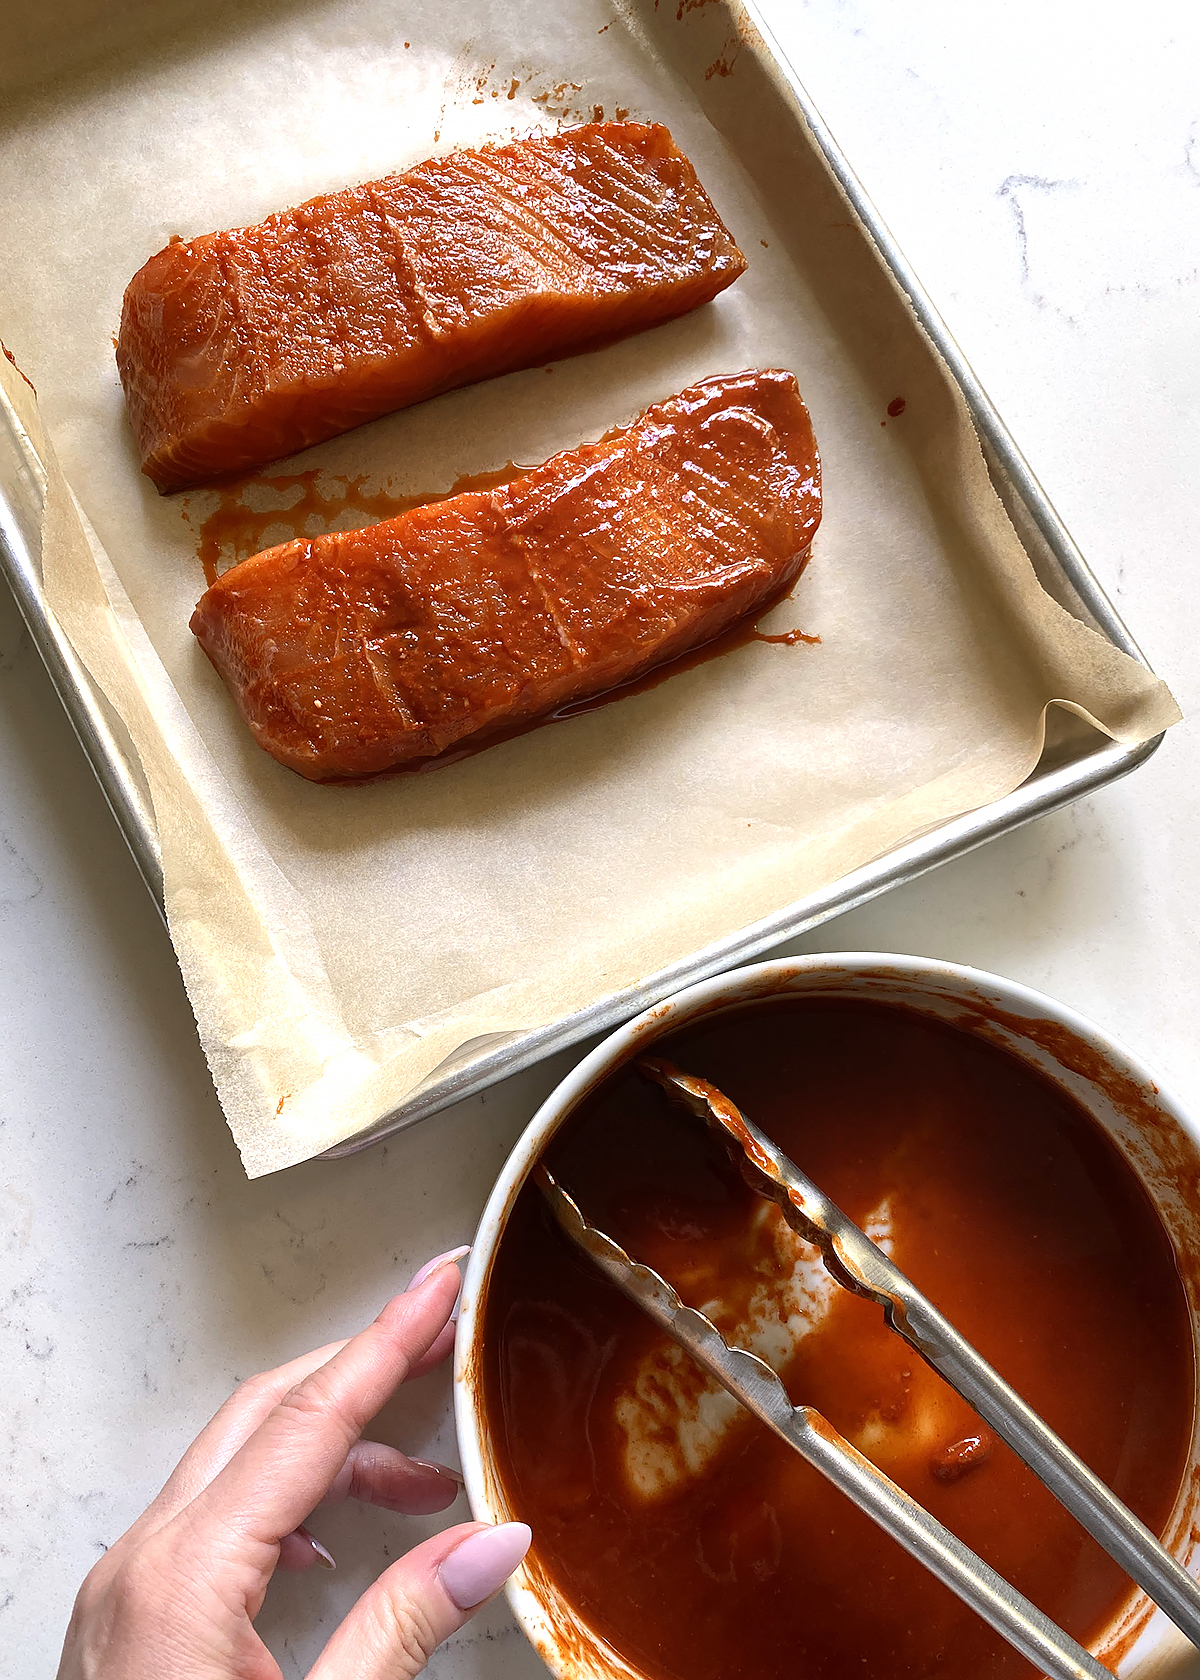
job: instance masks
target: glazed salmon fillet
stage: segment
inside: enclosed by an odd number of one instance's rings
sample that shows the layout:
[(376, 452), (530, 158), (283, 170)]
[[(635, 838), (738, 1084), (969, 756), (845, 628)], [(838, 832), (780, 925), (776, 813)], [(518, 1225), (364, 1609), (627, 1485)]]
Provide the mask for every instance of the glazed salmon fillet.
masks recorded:
[(363, 776), (487, 740), (626, 682), (710, 639), (781, 592), (799, 574), (820, 519), (820, 468), (811, 422), (791, 373), (771, 369), (706, 379), (599, 442), (564, 452), (505, 485), (428, 504), (368, 528), (287, 542), (234, 565), (201, 597), (190, 626), (231, 692), (259, 744), (278, 761), (314, 781)]
[(450, 388), (575, 352), (675, 317), (711, 299), (740, 275), (746, 262), (669, 131), (659, 124), (601, 123), (437, 158), (396, 176), (318, 198), (252, 227), (173, 241), (148, 261), (126, 288), (116, 356), (144, 471), (164, 493), (272, 460)]

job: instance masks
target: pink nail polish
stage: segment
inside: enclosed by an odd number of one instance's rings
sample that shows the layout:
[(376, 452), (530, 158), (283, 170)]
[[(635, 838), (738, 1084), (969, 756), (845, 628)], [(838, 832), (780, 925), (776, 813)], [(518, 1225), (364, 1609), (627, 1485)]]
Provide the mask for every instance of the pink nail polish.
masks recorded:
[(465, 1486), (465, 1480), (461, 1472), (455, 1468), (435, 1461), (425, 1461), (410, 1457), (410, 1462), (418, 1468), (429, 1471), (453, 1481), (460, 1487)]
[(463, 1258), (470, 1253), (470, 1245), (460, 1245), (460, 1246), (437, 1256), (430, 1260), (416, 1272), (408, 1286), (408, 1292), (415, 1290), (439, 1269)]
[(492, 1596), (504, 1583), (523, 1559), (531, 1542), (531, 1531), (525, 1523), (512, 1522), (478, 1531), (460, 1543), (441, 1563), (438, 1572), (442, 1586), (456, 1606), (463, 1610), (473, 1609)]
[(337, 1566), (333, 1556), (311, 1532), (303, 1525), (299, 1525), (295, 1531), (297, 1535), (310, 1545), (316, 1556), (317, 1563), (322, 1567), (328, 1570), (335, 1570)]

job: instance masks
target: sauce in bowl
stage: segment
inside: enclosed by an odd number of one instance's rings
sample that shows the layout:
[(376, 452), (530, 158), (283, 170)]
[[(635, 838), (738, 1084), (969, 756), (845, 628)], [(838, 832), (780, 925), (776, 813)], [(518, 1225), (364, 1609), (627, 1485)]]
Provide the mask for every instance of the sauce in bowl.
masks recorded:
[[(483, 1395), (497, 1471), (512, 1514), (534, 1527), (532, 1561), (597, 1633), (649, 1680), (918, 1680), (1011, 1680), (1035, 1672), (924, 1569), (718, 1389), (560, 1234), (535, 1187), (519, 1193), (494, 1261), (485, 1297)], [(729, 1008), (654, 1042), (654, 1052), (716, 1083), (885, 1248), (1014, 1386), (1156, 1533), (1166, 1526), (1186, 1461), (1193, 1419), (1193, 1352), (1187, 1305), (1170, 1242), (1143, 1187), (1099, 1125), (1057, 1085), (970, 1033), (889, 1005), (792, 998)], [(970, 1409), (884, 1323), (879, 1308), (838, 1288), (772, 1205), (749, 1190), (724, 1144), (627, 1065), (601, 1082), (554, 1135), (544, 1158), (589, 1219), (663, 1274), (731, 1340), (754, 1348), (783, 1374), (794, 1402), (807, 1402), (1067, 1630), (1084, 1641), (1105, 1629), (1131, 1591), (1128, 1579)]]

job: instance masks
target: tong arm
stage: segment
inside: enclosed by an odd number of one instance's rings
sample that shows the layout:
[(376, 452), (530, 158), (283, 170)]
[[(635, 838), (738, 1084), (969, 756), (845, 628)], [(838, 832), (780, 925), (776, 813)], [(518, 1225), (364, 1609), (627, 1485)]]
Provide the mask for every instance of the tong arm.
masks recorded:
[(656, 1058), (642, 1058), (638, 1068), (744, 1152), (750, 1184), (778, 1205), (791, 1228), (818, 1248), (827, 1271), (843, 1286), (880, 1304), (886, 1320), (1008, 1444), (1071, 1513), (1196, 1646), (1200, 1646), (1200, 1586), (1165, 1547), (972, 1346), (885, 1253), (751, 1121), (719, 1089)]
[(543, 1165), (536, 1166), (533, 1175), (563, 1231), (621, 1291), (642, 1309), (733, 1397), (835, 1485), (1052, 1680), (1112, 1680), (1109, 1671), (852, 1446), (818, 1412), (808, 1407), (794, 1407), (779, 1376), (762, 1360), (744, 1349), (730, 1346), (705, 1314), (685, 1306), (672, 1286), (653, 1269), (634, 1260), (609, 1236), (587, 1223), (578, 1206)]

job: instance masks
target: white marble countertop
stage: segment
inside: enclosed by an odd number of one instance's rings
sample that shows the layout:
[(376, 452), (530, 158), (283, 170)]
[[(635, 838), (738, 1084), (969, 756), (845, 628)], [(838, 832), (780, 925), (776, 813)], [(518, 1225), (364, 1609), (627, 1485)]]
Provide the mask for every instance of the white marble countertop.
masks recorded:
[[(0, 1358), (5, 1375), (0, 1447), (0, 1667), (16, 1677), (52, 1673), (75, 1586), (97, 1556), (140, 1511), (179, 1453), (237, 1378), (361, 1325), (421, 1259), (470, 1236), (495, 1171), (533, 1109), (574, 1057), (560, 1057), (362, 1156), (247, 1183), (212, 1093), (171, 949), (7, 594), (0, 601)], [(1200, 504), (1200, 12), (1175, 0), (1146, 0), (1118, 31), (1072, 0), (1011, 0), (994, 9), (943, 0), (761, 0), (809, 89), (1099, 576), (1188, 714), (1200, 711), (1196, 544)], [(902, 950), (961, 960), (1040, 986), (1117, 1031), (1200, 1111), (1198, 916), (1200, 737), (1187, 721), (1136, 776), (835, 922), (789, 948)], [(362, 1584), (428, 1525), (354, 1508), (318, 1520), (340, 1572), (286, 1579), (273, 1588), (261, 1621), (286, 1676), (299, 1676)], [(434, 1659), (438, 1680), (526, 1680), (544, 1672), (500, 1602)], [(406, 1392), (392, 1410), (397, 1439), (420, 1453), (454, 1456), (446, 1376), (438, 1373)]]

